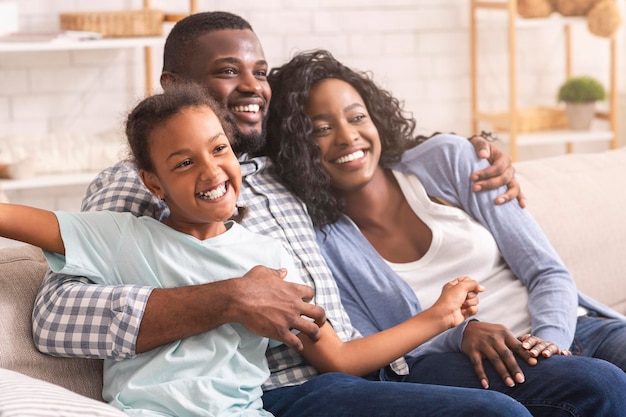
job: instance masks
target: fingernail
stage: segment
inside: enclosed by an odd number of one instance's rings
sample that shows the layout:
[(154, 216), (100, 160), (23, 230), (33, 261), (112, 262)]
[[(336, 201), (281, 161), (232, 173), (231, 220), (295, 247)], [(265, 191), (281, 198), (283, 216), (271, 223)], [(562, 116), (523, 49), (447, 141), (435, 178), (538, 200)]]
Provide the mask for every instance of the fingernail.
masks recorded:
[(480, 185), (476, 184), (473, 187), (474, 191), (481, 191), (482, 189), (482, 187)]
[(524, 383), (525, 381), (524, 375), (520, 373), (518, 373), (515, 375), (517, 383)]
[(508, 377), (506, 379), (506, 385), (509, 387), (514, 387), (515, 385), (515, 384), (512, 378)]
[(482, 379), (481, 382), (481, 384), (484, 389), (488, 389), (489, 387), (488, 381), (486, 379)]

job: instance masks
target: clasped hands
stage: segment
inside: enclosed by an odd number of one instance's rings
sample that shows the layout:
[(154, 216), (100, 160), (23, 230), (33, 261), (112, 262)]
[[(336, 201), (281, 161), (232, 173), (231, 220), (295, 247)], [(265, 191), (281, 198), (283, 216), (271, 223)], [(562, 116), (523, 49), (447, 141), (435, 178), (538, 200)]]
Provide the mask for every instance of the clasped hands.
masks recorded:
[(517, 383), (523, 383), (525, 379), (524, 375), (517, 362), (516, 355), (530, 365), (537, 365), (539, 358), (548, 358), (554, 355), (572, 355), (568, 350), (560, 350), (557, 345), (530, 334), (525, 334), (518, 339), (504, 325), (476, 321), (472, 321), (465, 327), (462, 344), (462, 350), (469, 358), (483, 388), (489, 388), (489, 382), (483, 364), (483, 359), (488, 360), (508, 387), (513, 387)]

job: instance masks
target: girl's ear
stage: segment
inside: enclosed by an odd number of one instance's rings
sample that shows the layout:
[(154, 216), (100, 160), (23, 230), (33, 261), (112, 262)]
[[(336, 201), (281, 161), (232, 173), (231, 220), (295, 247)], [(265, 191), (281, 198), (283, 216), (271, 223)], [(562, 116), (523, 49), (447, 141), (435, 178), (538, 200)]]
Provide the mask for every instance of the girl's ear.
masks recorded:
[(159, 180), (156, 174), (144, 170), (140, 170), (139, 173), (141, 178), (143, 182), (150, 192), (156, 196), (160, 200), (164, 200), (165, 196), (164, 190), (162, 188)]

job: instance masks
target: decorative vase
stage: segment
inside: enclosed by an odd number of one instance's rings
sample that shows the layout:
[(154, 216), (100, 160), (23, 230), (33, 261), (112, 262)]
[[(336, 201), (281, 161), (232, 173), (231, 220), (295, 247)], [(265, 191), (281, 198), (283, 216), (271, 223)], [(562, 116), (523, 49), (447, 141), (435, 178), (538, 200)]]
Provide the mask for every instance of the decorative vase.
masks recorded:
[(593, 119), (595, 116), (595, 102), (577, 103), (566, 102), (566, 111), (570, 128), (574, 130), (589, 130)]

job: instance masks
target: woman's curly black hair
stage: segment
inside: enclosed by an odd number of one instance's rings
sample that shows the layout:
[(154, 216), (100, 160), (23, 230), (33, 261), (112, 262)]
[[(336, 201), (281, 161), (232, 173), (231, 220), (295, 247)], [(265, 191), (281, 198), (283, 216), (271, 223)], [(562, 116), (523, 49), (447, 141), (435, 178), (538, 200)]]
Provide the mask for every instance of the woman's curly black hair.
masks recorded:
[(378, 131), (382, 145), (380, 164), (385, 166), (398, 160), (406, 149), (413, 147), (427, 139), (423, 136), (414, 137), (416, 123), (412, 116), (404, 111), (400, 102), (387, 91), (377, 86), (368, 73), (351, 69), (335, 59), (330, 52), (323, 50), (314, 50), (296, 55), (287, 63), (271, 70), (268, 78), (272, 91), (272, 99), (270, 103), (270, 115), (267, 128), (267, 140), (265, 152), (274, 162), (279, 175), (289, 189), (304, 201), (315, 226), (320, 227), (335, 222), (340, 216), (344, 207), (343, 199), (333, 190), (329, 176), (322, 167), (319, 148), (312, 136), (312, 122), (305, 112), (311, 89), (316, 83), (329, 78), (338, 79), (349, 83), (361, 96), (372, 120)]

